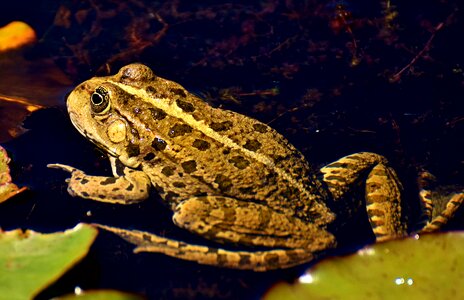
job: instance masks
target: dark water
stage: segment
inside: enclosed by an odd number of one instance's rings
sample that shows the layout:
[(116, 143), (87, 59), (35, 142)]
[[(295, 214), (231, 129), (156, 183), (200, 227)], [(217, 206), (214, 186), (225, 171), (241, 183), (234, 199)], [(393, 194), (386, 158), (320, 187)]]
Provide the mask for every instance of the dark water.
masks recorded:
[[(14, 19), (23, 19), (35, 27), (41, 42), (24, 54), (30, 59), (53, 58), (57, 65), (76, 83), (96, 74), (106, 74), (103, 65), (108, 62), (112, 73), (127, 62), (140, 61), (151, 66), (159, 75), (179, 82), (214, 105), (237, 111), (266, 122), (283, 134), (318, 167), (350, 153), (372, 151), (386, 156), (397, 171), (405, 189), (405, 204), (412, 224), (419, 219), (416, 179), (419, 169), (429, 169), (444, 184), (463, 184), (464, 116), (463, 47), (459, 42), (464, 32), (459, 1), (410, 1), (406, 4), (391, 2), (392, 7), (387, 10), (387, 1), (254, 1), (233, 2), (215, 1), (199, 3), (166, 1), (145, 3), (141, 6), (130, 0), (124, 9), (111, 1), (94, 1), (101, 10), (97, 12), (91, 9), (88, 1), (37, 1), (32, 4), (16, 1), (1, 11), (0, 18), (2, 24)], [(27, 185), (31, 190), (2, 205), (0, 211), (0, 225), (3, 229), (26, 228), (42, 232), (54, 232), (73, 227), (80, 222), (92, 222), (145, 230), (196, 243), (204, 241), (174, 227), (170, 220), (171, 213), (157, 201), (156, 193), (145, 203), (127, 206), (105, 205), (68, 196), (64, 182), (66, 173), (45, 168), (47, 163), (59, 162), (77, 167), (93, 175), (111, 174), (105, 154), (79, 135), (69, 122), (64, 106), (64, 99), (57, 99), (58, 106), (33, 113), (25, 122), (27, 133), (3, 145), (12, 157), (12, 175), (18, 185)], [(85, 260), (38, 298), (44, 299), (72, 291), (76, 285), (84, 289), (114, 288), (146, 295), (149, 299), (194, 298), (257, 299), (277, 281), (292, 281), (304, 268), (261, 273), (221, 269), (178, 260), (156, 254), (132, 254), (132, 246), (110, 234), (101, 233)], [(52, 24), (60, 4), (72, 17), (68, 27)], [(145, 30), (135, 31), (141, 40), (151, 41), (147, 45), (128, 39), (126, 32), (149, 23)], [(462, 229), (461, 212), (447, 229)], [(357, 235), (349, 232), (341, 238), (348, 243)], [(395, 79), (395, 75), (411, 62), (415, 62)], [(116, 12), (112, 19), (103, 12)], [(423, 50), (422, 55), (414, 61), (414, 57)]]

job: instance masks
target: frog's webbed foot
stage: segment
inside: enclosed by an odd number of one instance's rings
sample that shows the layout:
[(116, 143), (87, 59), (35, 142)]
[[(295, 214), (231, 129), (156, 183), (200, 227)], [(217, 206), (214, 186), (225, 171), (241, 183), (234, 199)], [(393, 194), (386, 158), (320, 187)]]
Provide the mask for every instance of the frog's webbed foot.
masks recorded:
[(361, 152), (344, 157), (322, 168), (323, 178), (327, 185), (335, 201), (341, 201), (344, 197), (361, 178), (363, 174), (367, 173), (365, 188), (365, 198), (368, 217), (377, 241), (383, 241), (404, 236), (408, 233), (401, 219), (401, 191), (402, 187), (394, 170), (387, 165), (387, 161), (383, 156), (373, 153), (365, 152)]
[(419, 188), (421, 189), (419, 195), (424, 210), (424, 214), (426, 218), (426, 224), (419, 232), (432, 232), (440, 230), (455, 214), (463, 204), (464, 200), (464, 187), (451, 185), (447, 186), (440, 186), (433, 188), (435, 177), (428, 172), (424, 171), (419, 175)]
[(131, 243), (138, 246), (134, 249), (134, 253), (145, 252), (155, 252), (164, 254), (173, 257), (196, 262), (202, 264), (246, 270), (261, 271), (290, 267), (313, 260), (314, 256), (311, 252), (304, 249), (278, 249), (266, 251), (258, 251), (254, 252), (242, 251), (233, 251), (220, 248), (213, 248), (205, 246), (190, 244), (180, 241), (158, 236), (154, 234), (146, 232), (133, 230), (133, 231), (97, 224), (93, 224), (99, 227), (114, 233)]
[(128, 204), (141, 201), (148, 198), (151, 183), (147, 175), (140, 171), (136, 171), (128, 168), (124, 169), (124, 175), (119, 177), (92, 176), (86, 175), (83, 171), (67, 165), (59, 164), (50, 164), (46, 167), (61, 169), (71, 173), (71, 178), (67, 179), (68, 185), (67, 191), (70, 195), (102, 202), (124, 204)]

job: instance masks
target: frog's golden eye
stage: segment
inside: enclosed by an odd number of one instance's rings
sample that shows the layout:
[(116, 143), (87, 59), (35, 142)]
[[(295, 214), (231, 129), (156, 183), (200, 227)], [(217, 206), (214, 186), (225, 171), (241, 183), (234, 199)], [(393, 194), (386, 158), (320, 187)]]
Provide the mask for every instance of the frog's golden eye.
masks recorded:
[(97, 114), (101, 114), (105, 113), (109, 110), (110, 106), (109, 95), (108, 90), (103, 87), (98, 87), (92, 94), (90, 98), (91, 104), (91, 109), (93, 113)]

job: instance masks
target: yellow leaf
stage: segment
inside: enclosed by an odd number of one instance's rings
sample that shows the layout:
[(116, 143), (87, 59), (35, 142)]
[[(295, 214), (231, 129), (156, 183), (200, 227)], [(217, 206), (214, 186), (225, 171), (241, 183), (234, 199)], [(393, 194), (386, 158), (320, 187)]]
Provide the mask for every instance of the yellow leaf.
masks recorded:
[(34, 30), (27, 24), (23, 22), (19, 21), (13, 21), (0, 29), (0, 51), (4, 51), (19, 48), (25, 45), (30, 44), (36, 41), (36, 35)]

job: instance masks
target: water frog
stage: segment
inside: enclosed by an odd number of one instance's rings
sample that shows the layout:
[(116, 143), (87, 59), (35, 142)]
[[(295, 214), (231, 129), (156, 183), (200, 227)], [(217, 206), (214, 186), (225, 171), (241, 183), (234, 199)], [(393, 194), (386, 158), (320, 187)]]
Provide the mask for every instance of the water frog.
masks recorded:
[[(173, 224), (212, 241), (243, 246), (239, 251), (195, 245), (145, 232), (100, 225), (137, 245), (136, 252), (145, 251), (157, 252), (205, 264), (259, 271), (289, 267), (312, 260), (317, 252), (336, 246), (336, 237), (327, 228), (335, 219), (348, 218), (361, 208), (365, 209), (377, 242), (407, 235), (408, 231), (403, 221), (400, 202), (401, 186), (393, 169), (389, 167), (385, 158), (377, 154), (365, 152), (348, 155), (318, 170), (313, 169), (300, 152), (274, 129), (259, 121), (241, 114), (211, 106), (176, 83), (156, 76), (150, 68), (141, 64), (131, 64), (124, 67), (114, 76), (92, 78), (77, 86), (67, 97), (67, 107), (71, 121), (80, 133), (108, 154), (114, 177), (91, 176), (78, 169), (62, 164), (48, 165), (71, 172), (67, 190), (71, 195), (109, 203), (128, 204), (146, 200), (153, 185), (166, 205), (173, 210)], [(348, 201), (346, 196), (361, 183), (365, 198)], [(453, 212), (460, 202), (456, 201), (448, 210)], [(432, 223), (438, 226), (447, 221), (441, 219)]]

